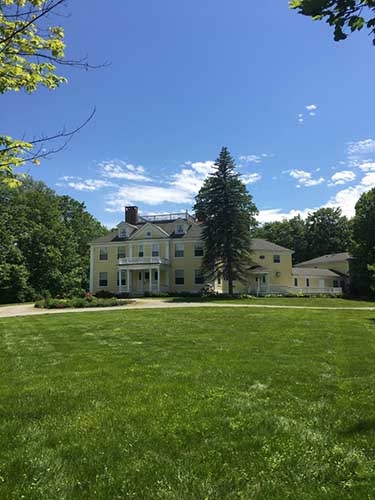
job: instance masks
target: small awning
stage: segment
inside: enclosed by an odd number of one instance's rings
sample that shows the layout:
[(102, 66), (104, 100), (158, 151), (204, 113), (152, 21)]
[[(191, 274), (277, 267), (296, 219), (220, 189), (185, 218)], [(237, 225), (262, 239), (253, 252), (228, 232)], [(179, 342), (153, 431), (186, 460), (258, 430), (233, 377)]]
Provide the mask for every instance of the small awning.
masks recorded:
[(270, 271), (266, 268), (260, 265), (254, 265), (249, 268), (250, 275), (251, 274), (268, 274)]

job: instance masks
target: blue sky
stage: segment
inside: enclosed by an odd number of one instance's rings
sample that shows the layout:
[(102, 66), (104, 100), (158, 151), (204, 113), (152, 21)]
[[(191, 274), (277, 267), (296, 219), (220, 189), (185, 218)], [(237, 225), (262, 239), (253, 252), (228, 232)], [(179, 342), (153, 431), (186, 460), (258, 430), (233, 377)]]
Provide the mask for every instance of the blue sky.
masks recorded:
[(258, 2), (235, 0), (146, 1), (114, 0), (110, 2), (92, 0), (88, 2), (70, 2), (66, 11), (70, 17), (54, 19), (65, 27), (68, 58), (88, 55), (91, 63), (112, 62), (109, 67), (88, 72), (70, 68), (62, 68), (70, 83), (53, 92), (42, 89), (34, 94), (7, 94), (1, 97), (2, 130), (15, 137), (54, 133), (62, 127), (72, 128), (84, 120), (96, 105), (96, 116), (73, 140), (67, 149), (27, 171), (62, 194), (68, 194), (86, 203), (89, 211), (109, 227), (122, 220), (124, 204), (137, 204), (144, 214), (190, 210), (195, 194), (223, 145), (230, 149), (260, 211), (260, 220), (273, 220), (325, 206), (341, 206), (346, 215), (352, 215), (355, 203), (361, 193), (375, 185), (375, 102), (373, 98), (375, 49), (366, 33), (354, 34), (346, 42), (334, 43), (330, 28), (324, 23), (314, 22), (288, 9), (288, 0), (265, 0)]

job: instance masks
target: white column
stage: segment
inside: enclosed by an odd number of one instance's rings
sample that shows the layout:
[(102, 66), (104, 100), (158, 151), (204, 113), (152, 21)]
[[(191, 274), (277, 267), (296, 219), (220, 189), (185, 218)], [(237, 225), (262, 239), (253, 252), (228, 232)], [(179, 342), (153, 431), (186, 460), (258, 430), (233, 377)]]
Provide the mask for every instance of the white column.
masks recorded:
[(90, 248), (90, 276), (89, 289), (90, 293), (93, 293), (94, 289), (94, 248), (92, 245)]
[(130, 281), (131, 277), (131, 273), (129, 269), (127, 269), (127, 285), (128, 291), (130, 294), (131, 288), (131, 283)]
[(160, 265), (157, 271), (158, 275), (157, 286), (157, 290), (159, 294), (160, 292)]
[(149, 268), (149, 291), (151, 294), (152, 290), (152, 268)]
[(133, 254), (132, 256), (133, 250), (133, 246), (131, 245), (129, 245), (129, 256), (127, 257), (132, 258)]
[(168, 261), (169, 259), (169, 248), (170, 250), (169, 246), (170, 244), (168, 239), (166, 242), (165, 255), (165, 257)]
[(118, 292), (120, 293), (122, 292), (121, 285), (121, 269), (119, 269), (118, 272), (118, 284), (119, 282), (118, 288)]

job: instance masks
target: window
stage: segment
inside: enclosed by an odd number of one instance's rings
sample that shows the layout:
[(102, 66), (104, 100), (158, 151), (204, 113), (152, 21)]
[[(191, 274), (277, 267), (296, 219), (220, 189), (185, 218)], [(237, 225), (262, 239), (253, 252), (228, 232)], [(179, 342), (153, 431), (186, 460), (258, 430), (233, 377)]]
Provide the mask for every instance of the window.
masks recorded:
[(262, 283), (265, 284), (266, 284), (266, 275), (262, 275)]
[(298, 278), (294, 278), (294, 286), (297, 287), (298, 287)]
[(203, 243), (196, 243), (194, 246), (194, 256), (197, 257), (202, 257), (204, 254), (204, 248)]
[(219, 286), (220, 285), (221, 285), (222, 278), (220, 273), (218, 276), (217, 282)]
[(184, 257), (184, 244), (182, 243), (176, 243), (175, 246), (175, 257)]
[(306, 287), (310, 287), (310, 278), (306, 278)]
[(124, 246), (120, 247), (118, 247), (117, 251), (117, 255), (118, 259), (121, 259), (126, 257), (126, 251)]
[(339, 286), (339, 284), (338, 280), (333, 280), (333, 286), (334, 288), (338, 288)]
[(158, 271), (154, 271), (154, 281), (158, 281)]
[(107, 287), (108, 285), (108, 273), (106, 272), (100, 272), (99, 275), (99, 287)]
[(260, 255), (259, 258), (259, 259), (264, 260), (265, 258), (265, 256), (264, 255)]
[(127, 228), (121, 228), (119, 231), (119, 237), (121, 238), (125, 238), (129, 235), (128, 234)]
[(280, 255), (273, 255), (273, 262), (276, 263), (280, 263), (281, 260)]
[(184, 232), (184, 225), (182, 224), (177, 224), (176, 227), (176, 234), (183, 234)]
[(153, 244), (152, 245), (152, 257), (159, 257), (159, 244), (155, 243)]
[(147, 231), (146, 234), (146, 238), (151, 238), (152, 234), (151, 231)]
[(195, 272), (195, 284), (204, 284), (204, 275), (201, 269), (196, 269)]
[[(121, 271), (121, 286), (126, 286), (126, 271)], [(120, 286), (119, 280), (119, 276), (117, 273), (117, 286)]]
[(101, 247), (99, 253), (99, 260), (103, 261), (108, 260), (108, 248), (106, 247)]
[(138, 257), (144, 257), (144, 247), (143, 245), (139, 245), (138, 248)]
[(175, 284), (178, 285), (184, 285), (184, 270), (180, 270), (176, 269), (175, 272)]

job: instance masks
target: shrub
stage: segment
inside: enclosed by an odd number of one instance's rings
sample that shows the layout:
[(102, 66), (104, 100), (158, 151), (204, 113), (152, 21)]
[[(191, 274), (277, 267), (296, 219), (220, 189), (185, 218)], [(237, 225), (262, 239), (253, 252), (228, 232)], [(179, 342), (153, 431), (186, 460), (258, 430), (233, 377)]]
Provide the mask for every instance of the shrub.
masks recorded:
[(97, 298), (101, 298), (106, 299), (115, 297), (115, 294), (106, 290), (100, 290), (94, 294)]
[(132, 301), (120, 299), (114, 297), (110, 298), (98, 298), (91, 296), (89, 297), (75, 297), (71, 299), (43, 299), (36, 302), (35, 305), (36, 308), (54, 309), (73, 308), (103, 307), (111, 307), (130, 304)]

